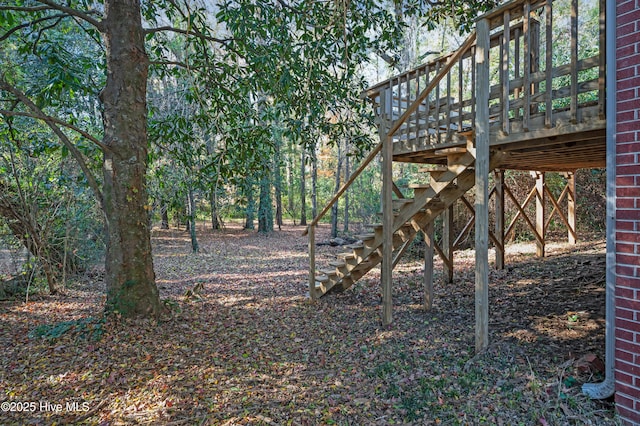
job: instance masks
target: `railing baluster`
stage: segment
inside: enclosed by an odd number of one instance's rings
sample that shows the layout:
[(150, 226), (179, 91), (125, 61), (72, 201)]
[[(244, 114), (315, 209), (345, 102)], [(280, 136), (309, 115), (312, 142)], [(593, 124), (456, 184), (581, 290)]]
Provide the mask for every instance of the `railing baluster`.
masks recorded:
[(606, 22), (605, 18), (606, 0), (600, 0), (599, 5), (599, 90), (598, 95), (599, 115), (600, 119), (605, 119), (606, 115), (606, 109), (605, 105), (606, 95), (605, 91), (606, 81)]
[[(430, 122), (429, 118), (431, 113), (430, 108), (430, 99), (432, 96), (430, 93), (424, 101), (425, 115), (424, 120), (425, 142), (426, 145), (432, 145), (431, 135), (429, 134)], [(431, 64), (426, 68), (425, 83), (425, 88), (429, 86), (431, 79), (432, 66)]]
[(531, 47), (530, 14), (530, 2), (526, 1), (523, 6), (523, 22), (524, 44), (524, 61), (525, 59), (523, 74), (524, 91), (523, 116), (523, 131), (529, 131), (530, 109), (531, 85), (530, 81), (531, 65)]
[[(420, 108), (418, 107), (415, 112), (414, 122), (415, 121), (414, 127), (415, 131), (415, 142), (416, 148), (420, 146), (419, 132)], [(415, 99), (416, 101), (420, 92), (420, 73), (422, 68), (418, 68), (416, 71), (416, 94)]]
[(545, 6), (546, 34), (546, 62), (545, 66), (546, 78), (545, 89), (546, 93), (545, 116), (545, 126), (549, 128), (553, 127), (553, 119), (552, 115), (553, 103), (553, 88), (552, 90), (553, 78), (552, 74), (553, 66), (553, 30), (552, 26), (553, 22), (552, 0), (548, 0)]
[[(530, 72), (533, 76), (540, 71), (540, 23), (538, 19), (535, 18), (530, 20), (530, 43), (531, 61)], [(540, 85), (539, 80), (531, 78), (532, 81), (531, 86), (531, 95), (532, 99), (540, 91)], [(539, 107), (538, 102), (532, 101), (530, 109), (531, 110), (530, 114), (537, 114), (539, 111)]]
[(504, 29), (502, 37), (501, 50), (502, 54), (501, 59), (502, 100), (502, 131), (506, 136), (510, 133), (509, 105), (510, 87), (509, 82), (510, 78), (509, 73), (510, 43), (510, 23), (511, 19), (510, 12), (507, 8), (504, 14)]
[(451, 72), (447, 72), (446, 89), (446, 100), (445, 111), (444, 113), (446, 117), (445, 124), (446, 125), (445, 142), (449, 142), (451, 127)]
[[(439, 131), (440, 121), (440, 83), (439, 81), (435, 88), (435, 99), (434, 126), (436, 138), (436, 143), (439, 144), (441, 143), (441, 136)], [(439, 74), (440, 70), (441, 63), (439, 61), (436, 67), (436, 75)]]
[(464, 94), (463, 79), (463, 60), (462, 56), (458, 62), (458, 78), (459, 82), (458, 87), (458, 131), (463, 131), (463, 101), (464, 97), (463, 92)]
[[(514, 79), (518, 79), (521, 77), (520, 68), (521, 54), (520, 56), (521, 44), (521, 30), (519, 27), (515, 29), (514, 34)], [(521, 87), (514, 87), (514, 101), (519, 101), (521, 92)], [(514, 111), (514, 119), (518, 120), (520, 117), (520, 108), (516, 108)]]
[(570, 33), (571, 31), (571, 89), (570, 112), (570, 119), (572, 123), (577, 123), (578, 81), (578, 74), (577, 70), (578, 56), (578, 0), (571, 0), (571, 18), (570, 22), (571, 28)]
[(476, 112), (476, 47), (474, 46), (470, 49), (471, 53), (471, 75), (472, 73), (471, 80), (471, 119), (470, 123), (473, 128), (475, 126)]
[[(405, 88), (406, 107), (405, 112), (411, 103), (411, 93), (410, 88), (411, 74), (409, 71), (406, 75)], [(407, 147), (411, 150), (413, 147), (413, 141), (411, 137), (411, 131), (410, 120), (407, 120), (406, 129)]]

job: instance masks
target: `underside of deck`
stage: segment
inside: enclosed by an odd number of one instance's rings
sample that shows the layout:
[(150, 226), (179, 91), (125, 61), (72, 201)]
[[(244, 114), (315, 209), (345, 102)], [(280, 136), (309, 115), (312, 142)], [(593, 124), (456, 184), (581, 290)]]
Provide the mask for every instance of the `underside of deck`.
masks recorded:
[[(604, 168), (606, 164), (606, 120), (594, 119), (587, 123), (544, 129), (512, 135), (506, 135), (497, 130), (490, 138), (490, 148), (492, 153), (502, 152), (499, 168), (504, 169), (544, 171), (572, 171), (585, 168)], [(420, 148), (413, 149), (399, 143), (394, 144), (394, 161), (403, 162), (441, 165), (446, 163), (446, 159), (435, 152), (445, 148), (464, 147), (466, 143), (465, 134), (461, 134), (457, 141), (446, 144), (430, 146), (420, 145)]]

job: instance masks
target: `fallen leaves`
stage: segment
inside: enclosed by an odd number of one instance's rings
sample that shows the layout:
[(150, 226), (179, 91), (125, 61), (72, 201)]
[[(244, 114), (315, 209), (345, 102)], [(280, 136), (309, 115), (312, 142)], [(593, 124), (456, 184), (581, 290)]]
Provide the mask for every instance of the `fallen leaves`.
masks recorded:
[[(155, 265), (162, 297), (173, 314), (167, 321), (87, 321), (101, 316), (103, 299), (101, 282), (78, 283), (65, 298), (42, 298), (29, 304), (6, 302), (0, 304), (0, 341), (6, 349), (0, 363), (0, 400), (77, 401), (88, 403), (88, 412), (7, 413), (2, 424), (122, 424), (283, 425), (352, 424), (375, 425), (402, 424), (573, 424), (584, 419), (598, 425), (615, 424), (612, 413), (581, 395), (577, 385), (566, 386), (567, 377), (586, 379), (572, 363), (566, 367), (564, 354), (600, 353), (604, 350), (602, 318), (603, 294), (593, 279), (602, 266), (600, 249), (536, 260), (525, 254), (510, 257), (510, 271), (492, 271), (491, 308), (492, 345), (486, 353), (473, 356), (473, 257), (462, 252), (458, 257), (454, 284), (438, 284), (433, 312), (421, 310), (421, 266), (408, 261), (395, 276), (393, 326), (380, 326), (378, 269), (371, 272), (351, 290), (310, 303), (305, 297), (307, 270), (306, 245), (299, 228), (288, 228), (267, 238), (231, 225), (224, 232), (200, 234), (204, 253), (191, 255), (187, 233), (176, 231), (157, 231), (154, 240)], [(52, 339), (26, 335), (33, 330), (56, 330)], [(83, 338), (90, 326), (103, 332), (99, 340)], [(328, 246), (319, 255), (328, 259), (336, 249)]]

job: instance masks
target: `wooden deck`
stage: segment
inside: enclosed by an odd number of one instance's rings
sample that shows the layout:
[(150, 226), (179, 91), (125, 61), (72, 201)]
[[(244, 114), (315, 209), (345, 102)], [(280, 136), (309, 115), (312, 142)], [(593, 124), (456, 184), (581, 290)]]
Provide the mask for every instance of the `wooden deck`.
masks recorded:
[[(330, 291), (347, 289), (374, 267), (381, 263), (382, 323), (392, 322), (392, 270), (418, 233), (424, 234), (428, 253), (438, 252), (447, 268), (445, 275), (450, 280), (453, 273), (453, 253), (456, 245), (452, 228), (453, 207), (459, 200), (473, 213), (463, 232), (475, 224), (476, 280), (476, 350), (481, 351), (488, 346), (489, 242), (496, 248), (496, 267), (503, 268), (505, 238), (519, 216), (525, 220), (536, 237), (539, 255), (544, 256), (545, 228), (556, 213), (567, 227), (570, 241), (575, 241), (575, 169), (605, 167), (606, 159), (604, 0), (514, 0), (477, 19), (476, 29), (457, 51), (375, 85), (364, 93), (374, 104), (381, 140), (308, 227), (310, 264), (309, 277), (309, 296), (316, 299)], [(316, 269), (314, 226), (369, 164), (381, 153), (382, 159), (382, 223), (375, 226), (372, 233), (359, 236), (361, 241), (351, 247), (326, 269)], [(535, 185), (524, 202), (518, 201), (504, 183), (505, 169), (534, 171)], [(429, 164), (417, 172), (418, 184), (410, 185), (406, 196), (393, 181), (393, 162), (407, 162)], [(567, 185), (557, 199), (545, 184), (546, 171), (566, 172)], [(425, 256), (424, 308), (430, 309), (433, 298), (433, 257)], [(505, 226), (505, 195), (519, 210), (511, 224)], [(434, 241), (434, 221), (442, 215), (442, 248)], [(489, 209), (493, 193), (495, 208), (495, 230), (489, 230)], [(535, 219), (527, 218), (526, 207), (535, 203)], [(464, 196), (472, 187), (475, 191), (473, 206)], [(552, 202), (553, 208), (550, 213), (545, 210), (546, 199)], [(564, 15), (555, 16), (554, 7), (559, 5)], [(565, 198), (566, 215), (559, 204)], [(493, 189), (488, 185), (493, 172)]]
[[(578, 0), (571, 0), (571, 19), (560, 19), (554, 16), (553, 1), (514, 1), (485, 16), (490, 24), (489, 77), (490, 150), (504, 152), (501, 168), (543, 171), (564, 171), (605, 166), (605, 69), (603, 49), (591, 49), (589, 57), (578, 49), (578, 34), (596, 31), (600, 46), (604, 46), (604, 16), (600, 12), (600, 23), (578, 19), (579, 5)], [(396, 127), (391, 135), (393, 142), (393, 160), (403, 162), (443, 164), (443, 159), (434, 154), (437, 150), (465, 145), (470, 132), (474, 132), (476, 124), (477, 71), (476, 56), (477, 45), (474, 39), (460, 50), (375, 85), (365, 93), (373, 102), (383, 134)], [(567, 41), (558, 40), (558, 34), (570, 34)], [(429, 95), (420, 99), (427, 89)]]

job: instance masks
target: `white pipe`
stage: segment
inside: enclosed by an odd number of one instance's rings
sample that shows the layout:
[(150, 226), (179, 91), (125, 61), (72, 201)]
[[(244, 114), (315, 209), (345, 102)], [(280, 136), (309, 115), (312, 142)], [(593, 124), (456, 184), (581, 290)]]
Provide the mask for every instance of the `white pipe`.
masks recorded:
[(616, 193), (615, 183), (616, 173), (616, 73), (616, 0), (607, 0), (605, 13), (606, 27), (606, 113), (607, 120), (606, 131), (607, 138), (606, 145), (606, 176), (607, 180), (606, 197), (607, 201), (606, 212), (606, 318), (605, 341), (605, 378), (603, 382), (583, 384), (582, 392), (594, 399), (604, 399), (610, 397), (615, 391), (615, 264), (615, 215)]

